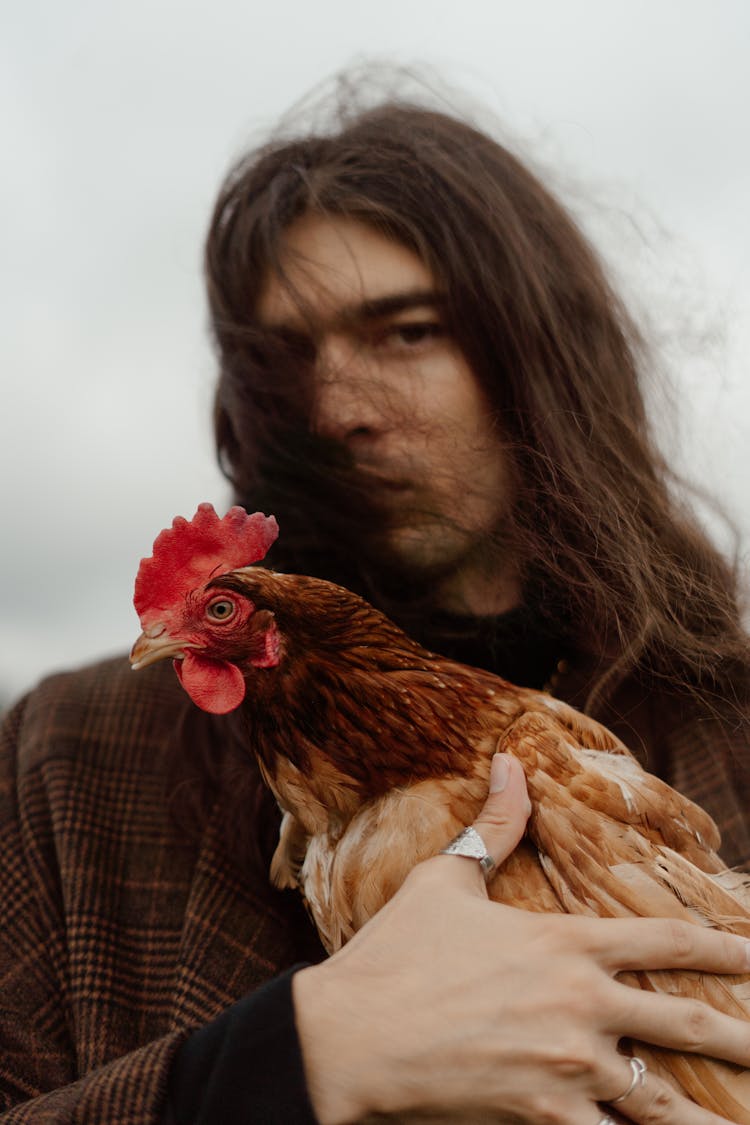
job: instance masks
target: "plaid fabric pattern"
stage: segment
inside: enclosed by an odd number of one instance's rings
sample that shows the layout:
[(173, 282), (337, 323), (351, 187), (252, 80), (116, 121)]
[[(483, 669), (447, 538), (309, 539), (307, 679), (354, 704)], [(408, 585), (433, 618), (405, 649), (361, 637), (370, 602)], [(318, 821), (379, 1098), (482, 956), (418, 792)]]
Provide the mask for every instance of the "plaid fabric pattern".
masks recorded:
[[(311, 934), (281, 896), (269, 904), (262, 871), (239, 876), (223, 846), (221, 808), (217, 808), (198, 845), (182, 839), (166, 812), (164, 744), (190, 704), (167, 665), (134, 677), (123, 659), (48, 680), (7, 717), (0, 749), (0, 1105), (0, 1122), (17, 1125), (157, 1125), (170, 1061), (186, 1030), (209, 1020), (241, 996), (305, 956)], [(627, 684), (604, 719), (649, 765), (707, 808), (722, 829), (728, 863), (750, 860), (750, 759), (747, 726), (732, 731), (711, 720), (698, 722), (663, 700), (628, 692)], [(575, 683), (560, 683), (559, 694), (575, 702)]]
[(721, 854), (726, 864), (750, 872), (750, 720), (737, 716), (730, 722), (722, 722), (717, 717), (697, 714), (687, 701), (668, 694), (645, 690), (633, 680), (625, 680), (604, 712), (595, 716), (617, 734), (648, 770), (657, 775), (701, 806), (712, 816), (722, 834)]
[(208, 1021), (241, 996), (301, 958), (297, 937), (281, 895), (277, 910), (260, 887), (261, 872), (241, 879), (222, 848), (221, 812), (218, 808), (199, 845), (181, 839), (166, 810), (163, 747), (183, 708), (191, 706), (168, 667), (135, 677), (124, 659), (49, 680), (7, 717), (0, 752), (0, 1104), (2, 1123), (79, 1123), (83, 1125), (152, 1125), (159, 1120), (170, 1060), (186, 1030)]

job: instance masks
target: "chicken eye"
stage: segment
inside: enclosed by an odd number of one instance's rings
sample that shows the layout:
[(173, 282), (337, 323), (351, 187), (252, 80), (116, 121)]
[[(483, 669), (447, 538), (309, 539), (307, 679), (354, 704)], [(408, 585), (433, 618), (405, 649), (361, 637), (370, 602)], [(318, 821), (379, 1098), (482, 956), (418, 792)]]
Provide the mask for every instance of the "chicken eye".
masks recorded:
[(231, 600), (225, 598), (221, 598), (213, 601), (206, 606), (206, 615), (214, 621), (222, 623), (228, 621), (234, 616), (236, 608), (234, 604)]

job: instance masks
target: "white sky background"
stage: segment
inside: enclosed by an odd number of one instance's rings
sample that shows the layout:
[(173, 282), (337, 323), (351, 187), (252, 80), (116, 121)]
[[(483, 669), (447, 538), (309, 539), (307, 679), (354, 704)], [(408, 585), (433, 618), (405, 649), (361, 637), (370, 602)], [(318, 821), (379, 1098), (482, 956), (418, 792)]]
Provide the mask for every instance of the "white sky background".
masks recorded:
[(225, 509), (229, 493), (215, 466), (208, 420), (214, 369), (205, 330), (199, 253), (219, 179), (246, 143), (326, 75), (366, 57), (432, 66), (493, 110), (509, 137), (566, 191), (653, 322), (683, 408), (682, 429), (669, 438), (694, 476), (719, 491), (745, 532), (750, 532), (750, 506), (745, 487), (750, 457), (750, 126), (750, 5), (743, 0), (379, 0), (373, 3), (131, 0), (125, 5), (68, 0), (31, 0), (6, 11), (0, 42), (0, 280), (2, 400), (0, 442), (3, 529), (0, 593), (0, 695), (15, 695), (45, 672), (128, 648), (139, 629), (130, 599), (138, 560), (176, 513), (191, 515), (201, 499)]

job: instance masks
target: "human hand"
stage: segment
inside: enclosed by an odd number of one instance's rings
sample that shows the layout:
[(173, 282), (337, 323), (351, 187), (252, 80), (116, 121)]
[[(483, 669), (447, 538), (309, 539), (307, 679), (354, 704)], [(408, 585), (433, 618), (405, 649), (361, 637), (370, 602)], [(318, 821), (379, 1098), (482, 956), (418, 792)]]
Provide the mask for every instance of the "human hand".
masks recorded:
[[(636, 990), (618, 982), (615, 975), (625, 970), (674, 968), (734, 974), (748, 970), (748, 944), (741, 939), (687, 924), (658, 920), (606, 920), (528, 912), (489, 902), (478, 862), (458, 856), (438, 856), (415, 867), (399, 892), (346, 946), (327, 961), (296, 973), (293, 984), (296, 1014), (311, 1099), (322, 1125), (355, 1121), (373, 1112), (399, 1115), (433, 1113), (447, 1120), (570, 1125), (602, 1125), (609, 1103), (629, 1087), (632, 1069), (616, 1047), (623, 1036), (679, 1050), (696, 1050), (750, 1067), (750, 1026), (688, 1000)], [(529, 809), (522, 769), (516, 759), (502, 754), (493, 764), (494, 781), (507, 767), (507, 784), (492, 794), (474, 824), (498, 864), (515, 848), (523, 833)], [(618, 1108), (639, 1125), (717, 1125), (725, 1120), (695, 1105), (651, 1072), (645, 1085), (637, 1087)]]

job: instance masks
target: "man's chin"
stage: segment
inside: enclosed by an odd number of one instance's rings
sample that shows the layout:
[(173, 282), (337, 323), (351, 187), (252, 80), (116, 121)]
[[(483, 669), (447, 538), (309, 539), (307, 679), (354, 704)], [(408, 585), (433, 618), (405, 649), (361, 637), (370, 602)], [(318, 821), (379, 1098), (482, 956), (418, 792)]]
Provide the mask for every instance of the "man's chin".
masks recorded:
[(511, 548), (510, 528), (490, 534), (461, 529), (447, 523), (425, 522), (390, 528), (381, 558), (389, 580), (395, 587), (402, 586), (416, 588), (433, 603), (451, 612), (481, 614), (500, 612), (517, 603), (520, 598), (520, 587), (516, 563)]
[(430, 524), (412, 525), (390, 528), (384, 548), (384, 555), (390, 566), (408, 571), (411, 577), (418, 577), (423, 580), (439, 581), (459, 567), (471, 548), (468, 534), (435, 522)]

